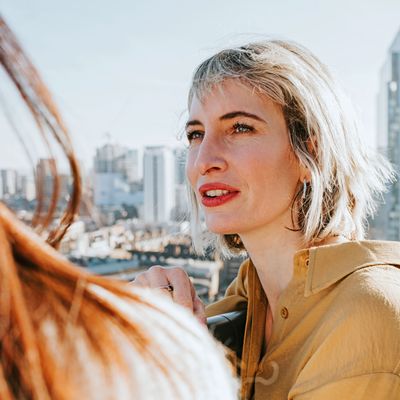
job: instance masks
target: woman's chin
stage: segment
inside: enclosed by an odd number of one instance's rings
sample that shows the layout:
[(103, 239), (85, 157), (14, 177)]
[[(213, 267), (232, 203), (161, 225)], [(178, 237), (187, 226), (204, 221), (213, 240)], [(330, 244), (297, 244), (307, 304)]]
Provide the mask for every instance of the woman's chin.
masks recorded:
[(223, 235), (236, 234), (237, 232), (238, 231), (232, 228), (231, 230), (230, 228), (226, 226), (217, 225), (209, 224), (211, 225), (206, 224), (208, 230), (213, 233), (216, 234)]
[(227, 217), (229, 216), (218, 215), (206, 215), (205, 222), (208, 230), (215, 234), (221, 234), (225, 235), (230, 234), (235, 234), (242, 230), (240, 228), (244, 223), (235, 219)]

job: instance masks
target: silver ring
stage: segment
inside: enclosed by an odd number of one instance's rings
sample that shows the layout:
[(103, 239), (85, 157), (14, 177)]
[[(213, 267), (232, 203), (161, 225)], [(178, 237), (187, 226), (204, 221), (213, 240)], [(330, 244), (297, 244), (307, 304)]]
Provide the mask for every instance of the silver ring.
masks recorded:
[(173, 292), (174, 289), (172, 285), (170, 284), (166, 285), (164, 285), (157, 288), (159, 289), (163, 289), (168, 291), (169, 292)]

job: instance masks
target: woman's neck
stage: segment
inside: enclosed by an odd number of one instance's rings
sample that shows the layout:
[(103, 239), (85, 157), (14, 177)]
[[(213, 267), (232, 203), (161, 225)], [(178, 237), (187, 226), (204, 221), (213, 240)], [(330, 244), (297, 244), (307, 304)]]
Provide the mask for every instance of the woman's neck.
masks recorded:
[[(274, 318), (275, 318), (276, 308), (281, 293), (285, 290), (293, 276), (294, 260), (295, 253), (305, 247), (303, 234), (298, 231), (294, 231), (287, 228), (271, 229), (264, 227), (263, 229), (240, 235), (242, 241), (257, 271), (258, 276), (269, 303)], [(314, 245), (319, 246), (347, 241), (346, 238), (339, 236), (332, 236)]]
[(271, 308), (273, 316), (275, 318), (276, 306), (280, 295), (288, 285), (293, 275), (293, 258), (295, 253), (299, 250), (304, 247), (301, 233), (282, 228), (279, 232), (275, 229), (268, 232), (268, 228), (247, 234), (240, 235), (244, 245), (257, 271), (258, 276)]

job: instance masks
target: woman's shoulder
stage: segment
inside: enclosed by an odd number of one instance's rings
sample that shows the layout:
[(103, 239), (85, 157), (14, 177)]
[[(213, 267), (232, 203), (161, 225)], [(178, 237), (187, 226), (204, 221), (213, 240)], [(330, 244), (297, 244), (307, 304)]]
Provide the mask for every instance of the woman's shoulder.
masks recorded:
[(391, 313), (393, 314), (389, 321), (383, 323), (396, 321), (400, 324), (400, 266), (389, 264), (375, 264), (377, 265), (368, 266), (358, 269), (344, 278), (337, 286), (337, 297), (340, 302), (349, 307), (354, 311), (362, 311), (361, 317), (369, 314), (382, 313), (386, 314)]
[(344, 274), (342, 284), (337, 288), (347, 293), (353, 300), (353, 306), (357, 300), (366, 307), (373, 306), (391, 309), (400, 307), (400, 242), (390, 241), (358, 241), (360, 242), (347, 243), (345, 248), (338, 252), (335, 263), (339, 270), (343, 269)]
[(374, 353), (379, 349), (380, 356), (390, 353), (399, 357), (400, 353), (400, 287), (400, 243), (394, 242), (362, 241), (333, 246), (309, 255), (314, 258), (310, 263), (311, 270), (308, 276), (308, 292), (320, 296), (323, 290), (328, 301), (323, 318), (323, 336), (332, 338), (337, 336), (347, 349), (357, 349), (367, 355)]
[(316, 294), (320, 291), (326, 289), (335, 291), (339, 297), (346, 301), (351, 297), (353, 306), (356, 299), (362, 299), (362, 303), (366, 305), (371, 301), (377, 304), (388, 305), (389, 302), (397, 306), (400, 300), (400, 243), (385, 241), (355, 241), (309, 249), (309, 266), (306, 281), (306, 295)]
[[(331, 306), (327, 308), (323, 318), (325, 322), (323, 344), (341, 343), (333, 347), (340, 357), (345, 360), (350, 355), (354, 363), (360, 362), (365, 371), (385, 371), (400, 375), (400, 366), (398, 362), (400, 355), (400, 267), (387, 264), (379, 264), (359, 269), (342, 279), (331, 292), (333, 300)], [(329, 345), (324, 347), (330, 349)]]
[[(313, 335), (309, 336), (313, 343), (314, 350), (302, 372), (300, 381), (315, 381), (321, 386), (334, 382), (350, 382), (357, 377), (364, 377), (373, 380), (378, 377), (390, 376), (400, 378), (400, 340), (400, 269), (396, 266), (385, 264), (378, 264), (356, 270), (317, 295), (317, 307), (324, 307), (322, 315), (318, 322)], [(321, 365), (330, 366), (321, 374)]]

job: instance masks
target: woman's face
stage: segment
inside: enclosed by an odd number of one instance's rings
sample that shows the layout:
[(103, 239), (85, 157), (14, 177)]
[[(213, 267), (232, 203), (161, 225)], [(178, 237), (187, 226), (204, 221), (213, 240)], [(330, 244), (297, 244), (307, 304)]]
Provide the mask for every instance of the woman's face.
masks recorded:
[(297, 160), (290, 146), (287, 128), (281, 107), (265, 96), (258, 95), (255, 90), (235, 79), (227, 79), (217, 86), (201, 100), (194, 96), (189, 112), (189, 119), (186, 129), (190, 144), (188, 153), (187, 172), (189, 181), (204, 212), (208, 229), (214, 233), (225, 234), (236, 233), (240, 235), (268, 227), (279, 229), (292, 226), (290, 207), (296, 192), (300, 187), (301, 171)]

